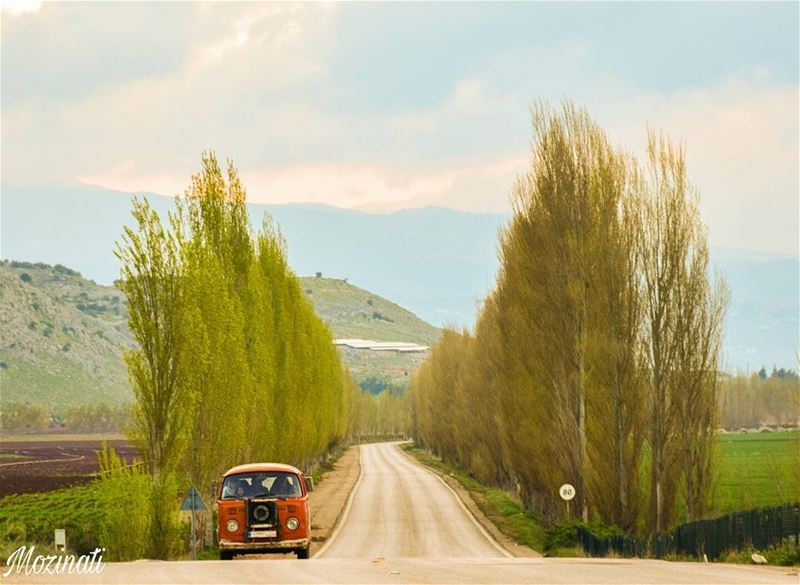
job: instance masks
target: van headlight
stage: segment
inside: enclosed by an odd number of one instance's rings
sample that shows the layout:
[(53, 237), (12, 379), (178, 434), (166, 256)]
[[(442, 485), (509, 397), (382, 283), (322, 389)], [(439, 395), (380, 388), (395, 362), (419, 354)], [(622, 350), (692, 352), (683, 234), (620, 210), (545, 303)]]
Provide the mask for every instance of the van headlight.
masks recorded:
[(299, 520), (298, 519), (294, 517), (290, 517), (286, 522), (286, 526), (289, 531), (294, 531), (298, 529), (300, 524)]
[(226, 525), (227, 532), (234, 533), (239, 530), (239, 523), (235, 520), (229, 520)]

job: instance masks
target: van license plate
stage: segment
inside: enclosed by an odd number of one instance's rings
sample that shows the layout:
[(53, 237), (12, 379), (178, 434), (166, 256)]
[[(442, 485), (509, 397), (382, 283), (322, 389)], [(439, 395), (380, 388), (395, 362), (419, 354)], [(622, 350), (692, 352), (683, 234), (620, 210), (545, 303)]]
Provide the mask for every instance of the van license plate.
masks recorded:
[(277, 530), (259, 530), (257, 531), (248, 531), (248, 538), (271, 538), (277, 536)]

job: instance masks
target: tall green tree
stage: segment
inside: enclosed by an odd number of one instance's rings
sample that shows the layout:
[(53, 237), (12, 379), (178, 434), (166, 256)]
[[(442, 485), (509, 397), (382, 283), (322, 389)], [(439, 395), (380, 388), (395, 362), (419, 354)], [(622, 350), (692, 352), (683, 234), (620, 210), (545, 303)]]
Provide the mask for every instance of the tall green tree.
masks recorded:
[(664, 531), (673, 520), (677, 498), (681, 495), (692, 518), (704, 515), (711, 477), (718, 380), (718, 357), (726, 298), (724, 283), (709, 279), (706, 235), (695, 204), (696, 195), (686, 181), (683, 150), (651, 136), (646, 166), (613, 144), (586, 112), (568, 102), (558, 111), (543, 105), (534, 108), (531, 164), (513, 187), (514, 213), (500, 240), (500, 267), (496, 285), (482, 306), (475, 333), (446, 331), (412, 382), (414, 434), (433, 451), (489, 481), (517, 488), (524, 503), (552, 520), (563, 513), (557, 491), (562, 482), (576, 485), (578, 510), (583, 519), (598, 518), (632, 532), (645, 523), (651, 531)]
[(134, 413), (134, 438), (144, 459), (154, 476), (175, 470), (185, 442), (185, 432), (188, 415), (187, 405), (188, 387), (181, 381), (188, 367), (182, 360), (182, 348), (186, 342), (185, 331), (182, 325), (187, 303), (181, 273), (180, 245), (174, 234), (163, 228), (159, 217), (146, 200), (134, 199), (132, 213), (137, 228), (125, 227), (121, 242), (115, 252), (121, 263), (121, 278), (118, 282), (128, 301), (129, 326), (138, 347), (125, 353), (125, 357), (136, 402)]
[(342, 367), (328, 327), (315, 315), (287, 261), (285, 240), (266, 217), (259, 232), (253, 232), (247, 212), (246, 192), (232, 163), (224, 173), (212, 151), (203, 155), (202, 165), (165, 225), (145, 201), (134, 201), (134, 226), (126, 229), (116, 252), (122, 263), (121, 287), (129, 299), (131, 329), (140, 346), (126, 357), (137, 401), (134, 411), (134, 437), (153, 477), (154, 512), (152, 526), (155, 556), (168, 556), (170, 527), (165, 524), (174, 503), (174, 477), (182, 486), (191, 482), (207, 493), (213, 480), (229, 467), (250, 460), (279, 460), (311, 468), (336, 444), (347, 439), (360, 404), (348, 374)]
[(701, 501), (710, 481), (711, 438), (713, 434), (716, 407), (717, 367), (722, 321), (727, 301), (724, 285), (720, 282), (713, 289), (709, 283), (707, 242), (697, 206), (697, 194), (687, 181), (684, 149), (650, 131), (648, 139), (648, 158), (644, 194), (640, 203), (641, 217), (637, 244), (641, 273), (644, 314), (644, 354), (648, 372), (647, 389), (649, 408), (648, 442), (651, 450), (649, 524), (652, 531), (661, 532), (668, 528), (674, 516), (678, 485), (683, 476), (688, 487), (687, 504), (695, 517), (704, 510)]
[(150, 534), (151, 557), (168, 558), (175, 548), (173, 520), (174, 475), (180, 464), (186, 444), (187, 426), (190, 419), (189, 390), (185, 380), (189, 368), (183, 349), (187, 341), (183, 320), (187, 313), (187, 302), (181, 269), (180, 246), (173, 232), (164, 229), (157, 214), (145, 200), (134, 200), (132, 213), (137, 229), (125, 227), (121, 243), (117, 247), (116, 254), (121, 262), (121, 278), (118, 283), (128, 300), (129, 326), (138, 346), (124, 354), (136, 402), (133, 411), (132, 437), (152, 476)]

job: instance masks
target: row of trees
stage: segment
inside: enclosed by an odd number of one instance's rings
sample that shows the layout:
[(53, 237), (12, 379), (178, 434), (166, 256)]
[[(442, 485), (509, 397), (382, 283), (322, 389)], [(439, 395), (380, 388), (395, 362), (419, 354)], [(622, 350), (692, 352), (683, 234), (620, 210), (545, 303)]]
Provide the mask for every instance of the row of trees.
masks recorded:
[[(341, 365), (328, 328), (315, 314), (288, 265), (283, 239), (267, 219), (256, 234), (250, 227), (243, 188), (231, 163), (225, 176), (213, 154), (205, 154), (202, 172), (192, 177), (192, 183), (164, 224), (145, 199), (133, 202), (134, 228), (126, 227), (116, 252), (122, 264), (119, 286), (127, 296), (130, 328), (139, 346), (125, 355), (135, 399), (133, 437), (154, 482), (154, 492), (163, 492), (164, 507), (174, 507), (168, 488), (174, 477), (186, 477), (206, 494), (211, 482), (230, 466), (246, 461), (269, 460), (288, 462), (307, 468), (332, 446), (346, 438), (360, 391)], [(168, 556), (170, 545), (165, 539), (171, 529), (163, 520), (171, 515), (154, 506), (150, 526), (154, 556)]]
[(352, 418), (350, 422), (352, 440), (358, 441), (398, 438), (404, 438), (410, 435), (412, 427), (411, 404), (409, 393), (402, 390), (385, 390), (376, 394), (366, 390), (362, 390), (357, 397), (352, 412)]
[(2, 405), (2, 409), (0, 409), (0, 428), (6, 432), (32, 432), (46, 430), (51, 426), (52, 422), (51, 408), (47, 405), (42, 403), (33, 403), (11, 402)]
[(585, 520), (598, 519), (630, 531), (640, 528), (663, 532), (674, 519), (679, 490), (691, 519), (704, 515), (710, 477), (718, 388), (717, 364), (727, 292), (722, 280), (710, 280), (706, 236), (697, 208), (697, 195), (687, 181), (683, 150), (650, 131), (646, 165), (614, 146), (586, 112), (566, 102), (560, 112), (543, 105), (534, 109), (532, 158), (529, 169), (514, 186), (514, 216), (500, 239), (501, 266), (496, 286), (484, 302), (474, 333), (447, 330), (412, 383), (416, 432), (420, 440), (442, 456), (464, 466), (484, 481), (516, 486), (525, 504), (551, 518), (563, 509), (557, 494), (559, 485), (571, 482), (577, 489), (577, 510)]
[(130, 421), (130, 405), (126, 404), (119, 405), (103, 403), (78, 405), (62, 409), (60, 413), (54, 413), (51, 405), (42, 403), (31, 403), (14, 402), (2, 405), (0, 412), (0, 429), (6, 432), (38, 432), (56, 429), (71, 432), (120, 432)]
[(793, 427), (800, 424), (800, 384), (793, 372), (789, 369), (790, 375), (773, 375), (768, 378), (760, 373), (749, 376), (739, 375), (726, 378), (722, 384), (719, 401), (720, 405), (719, 426), (727, 430), (752, 429), (764, 426), (785, 427)]

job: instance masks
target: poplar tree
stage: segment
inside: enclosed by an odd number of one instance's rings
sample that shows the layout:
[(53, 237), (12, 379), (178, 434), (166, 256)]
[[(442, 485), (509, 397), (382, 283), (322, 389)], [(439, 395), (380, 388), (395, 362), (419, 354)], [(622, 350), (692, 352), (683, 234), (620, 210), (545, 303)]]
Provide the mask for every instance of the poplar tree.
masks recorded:
[[(350, 420), (362, 416), (357, 388), (341, 365), (329, 328), (316, 316), (286, 260), (286, 242), (267, 216), (258, 232), (253, 232), (247, 212), (246, 192), (232, 163), (224, 173), (212, 152), (203, 154), (202, 166), (164, 225), (145, 200), (133, 202), (134, 227), (126, 227), (116, 252), (122, 263), (120, 286), (129, 299), (130, 327), (139, 346), (125, 357), (136, 397), (133, 437), (154, 478), (153, 539), (156, 556), (169, 555), (170, 513), (174, 499), (173, 476), (206, 492), (214, 479), (230, 467), (252, 459), (285, 461), (311, 470), (335, 444), (346, 441), (353, 428)], [(372, 403), (365, 407), (366, 426), (397, 430), (407, 424), (408, 400), (389, 396), (380, 400), (380, 418)]]
[(136, 400), (133, 410), (132, 440), (152, 476), (150, 499), (150, 554), (156, 558), (168, 558), (174, 550), (174, 475), (180, 464), (186, 444), (186, 431), (190, 415), (188, 386), (184, 381), (189, 366), (184, 359), (183, 348), (187, 342), (183, 321), (187, 313), (187, 300), (182, 280), (179, 243), (172, 232), (164, 229), (158, 216), (146, 200), (134, 199), (132, 210), (136, 228), (125, 227), (122, 238), (115, 251), (121, 263), (121, 277), (117, 284), (128, 299), (129, 327), (139, 347), (126, 352), (125, 357), (132, 389)]
[(727, 301), (724, 285), (720, 282), (712, 289), (708, 281), (708, 256), (706, 238), (697, 207), (697, 194), (687, 181), (684, 150), (650, 131), (648, 138), (648, 162), (645, 195), (641, 202), (638, 243), (643, 289), (645, 339), (645, 356), (648, 372), (649, 429), (648, 440), (651, 452), (649, 525), (652, 531), (661, 532), (668, 528), (673, 517), (680, 478), (685, 477), (687, 502), (693, 516), (702, 513), (710, 475), (711, 444), (716, 410), (717, 364), (722, 322)]
[(186, 341), (182, 322), (185, 315), (187, 302), (181, 278), (179, 243), (171, 232), (163, 228), (159, 217), (146, 200), (134, 199), (132, 210), (136, 228), (125, 227), (121, 241), (114, 252), (121, 263), (121, 277), (118, 284), (128, 300), (129, 328), (139, 347), (126, 352), (125, 358), (136, 402), (133, 412), (134, 420), (133, 438), (143, 459), (155, 477), (175, 470), (185, 441), (185, 430), (187, 419), (187, 387), (181, 381), (187, 370), (181, 350)]
[(533, 110), (533, 141), (530, 167), (516, 182), (513, 193), (513, 217), (500, 236), (500, 267), (495, 287), (482, 305), (475, 333), (446, 331), (412, 382), (414, 433), (421, 443), (485, 481), (516, 487), (524, 503), (549, 519), (561, 517), (562, 506), (556, 491), (561, 483), (575, 484), (581, 518), (595, 517), (632, 532), (644, 522), (652, 532), (664, 531), (672, 523), (677, 496), (682, 496), (692, 519), (705, 513), (712, 473), (721, 326), (727, 301), (725, 283), (709, 280), (706, 235), (696, 207), (696, 195), (686, 181), (683, 150), (650, 134), (647, 164), (643, 166), (633, 157), (613, 145), (585, 111), (566, 102), (559, 112), (542, 105)]

